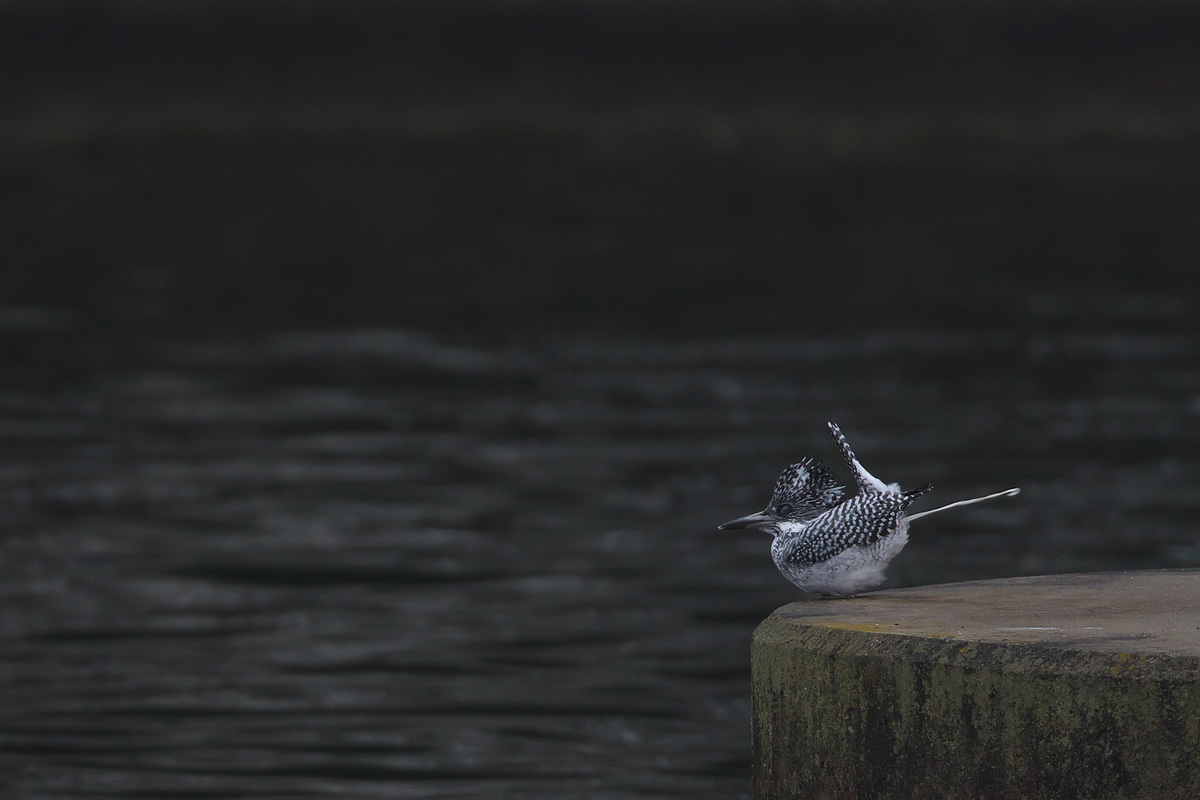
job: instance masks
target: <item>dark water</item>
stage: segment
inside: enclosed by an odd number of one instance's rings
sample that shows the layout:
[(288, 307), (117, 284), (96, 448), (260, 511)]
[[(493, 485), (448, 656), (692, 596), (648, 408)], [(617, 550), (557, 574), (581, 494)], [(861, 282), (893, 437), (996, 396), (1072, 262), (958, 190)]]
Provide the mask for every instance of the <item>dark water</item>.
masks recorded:
[(3, 555), (0, 564), (3, 708), (0, 738), (7, 797), (745, 797), (748, 781), (748, 639), (756, 622), (794, 594), (771, 565), (763, 537), (715, 532), (715, 523), (761, 506), (779, 467), (806, 453), (837, 463), (822, 422), (839, 420), (872, 471), (908, 485), (932, 480), (939, 502), (1021, 484), (1020, 498), (923, 521), (890, 573), (892, 585), (1049, 572), (1200, 564), (1194, 520), (1200, 512), (1200, 371), (1191, 307), (1171, 298), (1114, 298), (1077, 307), (1070, 298), (1031, 297), (1036, 330), (883, 330), (834, 336), (632, 337), (565, 335), (501, 342), (394, 328), (292, 331), (154, 345), (96, 368), (88, 343), (61, 333), (56, 347), (30, 345), (63, 321), (52, 309), (2, 309), (9, 340), (27, 347), (6, 365), (0, 406)]

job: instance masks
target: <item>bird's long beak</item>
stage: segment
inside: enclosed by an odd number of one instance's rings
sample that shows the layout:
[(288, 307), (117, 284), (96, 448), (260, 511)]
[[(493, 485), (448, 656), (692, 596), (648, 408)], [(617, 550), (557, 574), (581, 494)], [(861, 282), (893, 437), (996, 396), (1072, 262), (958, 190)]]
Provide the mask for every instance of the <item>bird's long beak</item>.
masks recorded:
[(774, 524), (775, 520), (762, 512), (759, 512), (732, 520), (718, 526), (718, 530), (733, 530), (751, 528), (763, 528)]

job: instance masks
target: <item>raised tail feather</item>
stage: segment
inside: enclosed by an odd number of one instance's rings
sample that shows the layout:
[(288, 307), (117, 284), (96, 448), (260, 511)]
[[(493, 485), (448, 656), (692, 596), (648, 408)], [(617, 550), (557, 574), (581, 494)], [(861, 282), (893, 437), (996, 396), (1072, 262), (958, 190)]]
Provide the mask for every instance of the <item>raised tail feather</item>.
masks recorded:
[(868, 472), (861, 464), (855, 456), (840, 428), (834, 422), (827, 422), (828, 426), (833, 437), (837, 443), (847, 464), (854, 475), (857, 484), (861, 492), (876, 494), (892, 491), (889, 486)]

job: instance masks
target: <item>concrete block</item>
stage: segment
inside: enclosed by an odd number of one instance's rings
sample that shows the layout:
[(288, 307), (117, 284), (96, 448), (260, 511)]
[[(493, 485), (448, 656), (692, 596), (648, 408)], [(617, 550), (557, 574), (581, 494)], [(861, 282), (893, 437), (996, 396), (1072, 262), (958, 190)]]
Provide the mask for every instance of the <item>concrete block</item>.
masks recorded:
[(816, 800), (965, 799), (1107, 798), (1200, 799), (1200, 569), (1044, 576), (971, 582), (878, 592), (851, 599), (792, 603), (777, 610), (755, 632), (752, 649), (754, 782), (756, 797)]

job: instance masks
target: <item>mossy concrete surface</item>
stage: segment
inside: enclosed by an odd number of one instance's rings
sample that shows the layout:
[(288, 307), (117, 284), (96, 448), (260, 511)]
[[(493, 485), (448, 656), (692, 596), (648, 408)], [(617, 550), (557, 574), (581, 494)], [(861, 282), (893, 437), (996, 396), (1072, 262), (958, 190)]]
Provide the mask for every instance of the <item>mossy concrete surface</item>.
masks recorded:
[(794, 603), (780, 608), (758, 627), (753, 640), (754, 777), (756, 798), (863, 799), (914, 798), (1063, 798), (1146, 798), (1190, 800), (1200, 797), (1200, 569), (1046, 576), (972, 582), (878, 592), (853, 599)]

